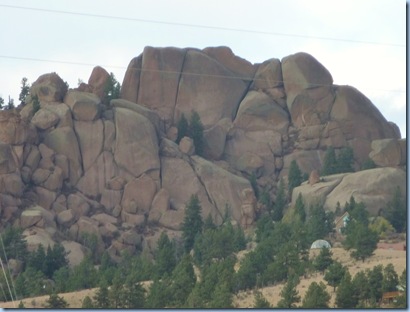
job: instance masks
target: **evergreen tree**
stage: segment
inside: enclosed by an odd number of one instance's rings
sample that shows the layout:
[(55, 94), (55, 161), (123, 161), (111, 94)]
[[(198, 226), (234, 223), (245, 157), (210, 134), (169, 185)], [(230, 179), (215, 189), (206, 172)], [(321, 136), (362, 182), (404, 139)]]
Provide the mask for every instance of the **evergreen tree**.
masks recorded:
[(272, 306), (266, 299), (260, 291), (255, 291), (254, 294), (254, 304), (253, 308), (258, 309), (269, 309), (273, 308)]
[(64, 309), (69, 307), (68, 303), (67, 302), (64, 298), (59, 296), (56, 294), (51, 294), (47, 301), (46, 302), (46, 308), (55, 309)]
[(18, 309), (24, 309), (25, 307), (24, 303), (21, 301), (20, 300), (18, 307)]
[(181, 260), (175, 268), (172, 274), (172, 282), (170, 286), (170, 292), (172, 296), (172, 300), (171, 305), (174, 307), (182, 307), (185, 303), (190, 293), (194, 287), (196, 282), (196, 278), (193, 267), (191, 258), (187, 253)]
[(317, 205), (310, 206), (310, 213), (309, 217), (306, 222), (307, 233), (308, 239), (312, 242), (318, 239), (323, 239), (333, 230), (334, 226), (333, 215), (325, 212), (323, 205)]
[(354, 293), (357, 298), (358, 302), (363, 306), (366, 307), (367, 302), (370, 297), (370, 287), (367, 275), (364, 271), (359, 271), (354, 277), (352, 281), (352, 286), (354, 290)]
[(182, 229), (183, 233), (182, 235), (184, 242), (185, 251), (188, 252), (192, 249), (195, 241), (195, 237), (202, 232), (203, 223), (201, 215), (201, 206), (198, 199), (197, 195), (192, 195), (189, 201), (186, 205), (184, 221), (183, 220)]
[(288, 280), (283, 289), (281, 290), (280, 295), (282, 299), (279, 301), (277, 307), (280, 308), (294, 308), (296, 307), (296, 303), (300, 302), (300, 298), (299, 293), (296, 289), (297, 285), (299, 284), (299, 280), (297, 276), (293, 276), (288, 279)]
[(91, 309), (95, 308), (91, 299), (89, 296), (87, 296), (83, 299), (82, 303), (82, 307), (80, 308), (85, 309)]
[(298, 165), (297, 164), (296, 160), (292, 160), (289, 168), (288, 179), (288, 191), (289, 197), (291, 197), (293, 189), (298, 186), (302, 183), (302, 174)]
[(378, 238), (377, 233), (373, 231), (367, 226), (361, 223), (357, 222), (353, 223), (351, 220), (348, 225), (349, 225), (349, 229), (347, 233), (345, 241), (343, 242), (344, 248), (348, 250), (353, 249), (351, 255), (353, 258), (362, 260), (364, 262), (365, 259), (373, 255), (374, 250), (377, 248)]
[(336, 155), (335, 151), (333, 147), (329, 147), (326, 151), (324, 158), (323, 166), (321, 175), (325, 176), (328, 175), (335, 174), (337, 171), (337, 164)]
[(383, 267), (382, 265), (378, 265), (373, 267), (373, 269), (367, 272), (367, 276), (370, 288), (369, 291), (370, 295), (370, 299), (374, 301), (375, 302), (379, 302), (382, 297), (383, 275)]
[(333, 287), (335, 292), (337, 286), (339, 285), (344, 275), (346, 274), (347, 270), (341, 263), (337, 261), (333, 261), (333, 262), (328, 268), (324, 276), (324, 279), (328, 284), (329, 285)]
[(184, 136), (188, 136), (189, 127), (188, 122), (183, 112), (177, 125), (178, 133), (178, 134), (176, 142), (178, 145), (179, 143)]
[(351, 277), (350, 273), (347, 270), (346, 272), (341, 280), (336, 293), (336, 297), (335, 302), (338, 308), (348, 309), (351, 308), (355, 308), (358, 303), (357, 297), (355, 296), (354, 289), (352, 284)]
[(53, 279), (55, 283), (54, 288), (56, 292), (61, 293), (68, 291), (70, 286), (68, 285), (69, 281), (69, 278), (72, 274), (70, 269), (68, 266), (64, 266), (54, 272), (53, 277)]
[(199, 115), (196, 111), (192, 111), (190, 121), (189, 127), (189, 131), (193, 140), (195, 148), (195, 151), (197, 155), (202, 156), (204, 151), (203, 125), (200, 119)]
[(123, 305), (125, 308), (132, 309), (139, 309), (144, 307), (145, 297), (145, 291), (138, 279), (138, 275), (134, 272), (125, 280), (125, 289), (123, 289), (123, 301), (124, 299)]
[(222, 281), (216, 285), (215, 290), (213, 294), (212, 299), (209, 303), (207, 307), (210, 308), (218, 309), (229, 308), (233, 308), (232, 298), (232, 294), (230, 290), (230, 288), (227, 282)]
[(284, 183), (282, 178), (281, 178), (278, 185), (275, 202), (273, 208), (272, 219), (275, 221), (279, 221), (281, 220), (283, 216), (283, 212), (286, 206), (287, 201), (285, 193)]
[(23, 77), (21, 81), (21, 91), (19, 95), (19, 101), (20, 101), (22, 105), (26, 104), (26, 99), (29, 94), (30, 86), (27, 82), (28, 82), (28, 79), (25, 77)]
[(329, 306), (328, 305), (331, 297), (330, 296), (326, 290), (326, 286), (321, 281), (319, 284), (315, 282), (312, 282), (309, 287), (302, 302), (302, 308), (306, 308), (311, 309), (316, 308), (329, 308)]
[(55, 244), (52, 248), (48, 245), (47, 252), (44, 262), (44, 269), (43, 273), (49, 278), (51, 279), (55, 271), (56, 271), (63, 267), (68, 265), (67, 255), (68, 255), (64, 248), (61, 244)]
[(145, 308), (153, 308), (158, 309), (166, 307), (170, 303), (172, 296), (169, 285), (170, 281), (168, 276), (160, 280), (156, 279), (155, 278), (149, 289), (148, 294), (146, 298), (145, 304)]
[(212, 230), (216, 229), (216, 226), (211, 215), (212, 214), (208, 214), (208, 215), (204, 222), (203, 229), (206, 230), (210, 229)]
[(302, 222), (304, 223), (306, 219), (306, 215), (305, 208), (303, 201), (302, 195), (300, 192), (299, 194), (296, 201), (295, 206), (295, 213), (301, 221)]
[(328, 248), (324, 248), (321, 248), (319, 255), (316, 257), (313, 263), (314, 268), (319, 271), (323, 274), (326, 269), (333, 263), (332, 254), (331, 250)]
[(398, 289), (402, 291), (402, 294), (397, 298), (397, 302), (395, 303), (395, 307), (398, 308), (407, 308), (407, 279), (406, 268), (405, 268), (400, 276), (398, 285)]
[(110, 303), (110, 307), (114, 309), (120, 308), (124, 308), (123, 301), (123, 293), (124, 280), (118, 271), (114, 276), (112, 285), (110, 287), (109, 291), (109, 295), (108, 295)]
[(252, 172), (252, 173), (249, 180), (250, 183), (254, 192), (256, 198), (259, 199), (259, 190), (257, 182), (257, 178), (255, 172)]
[(171, 241), (169, 240), (168, 235), (164, 232), (162, 232), (157, 244), (156, 255), (155, 259), (156, 261), (156, 273), (161, 277), (166, 273), (171, 274), (174, 269), (176, 265), (176, 252), (175, 247)]
[(99, 287), (96, 292), (94, 298), (93, 298), (95, 302), (95, 308), (99, 308), (106, 309), (110, 308), (109, 292), (107, 284), (108, 283), (104, 280), (103, 279), (100, 283)]
[[(7, 258), (11, 259), (11, 258), (23, 261), (23, 263), (26, 259), (28, 254), (27, 249), (27, 243), (25, 239), (22, 234), (22, 229), (11, 227), (13, 226), (8, 226), (1, 235), (3, 240), (4, 248)], [(4, 252), (1, 252), (0, 256), (3, 261), (5, 261)]]
[(376, 165), (372, 159), (368, 158), (362, 163), (361, 168), (361, 170), (366, 170), (376, 168)]
[(382, 288), (382, 292), (387, 292), (396, 291), (399, 283), (399, 279), (394, 267), (391, 263), (388, 263), (384, 269), (383, 273)]
[(386, 211), (386, 218), (399, 233), (406, 231), (407, 225), (407, 212), (405, 200), (403, 199), (400, 188), (397, 186), (391, 202), (389, 202)]
[(354, 160), (353, 149), (350, 147), (345, 147), (341, 149), (339, 154), (337, 158), (337, 173), (354, 172), (353, 164)]
[(273, 218), (274, 210), (274, 206), (272, 200), (272, 199), (269, 193), (266, 189), (264, 189), (261, 194), (259, 200), (259, 201), (263, 206), (264, 210), (268, 212), (271, 217)]
[(3, 109), (4, 105), (4, 100), (1, 96), (0, 98), (0, 110)]
[(108, 79), (107, 80), (104, 90), (104, 94), (103, 103), (108, 106), (109, 105), (111, 100), (120, 98), (120, 92), (121, 86), (120, 84), (116, 79), (113, 73), (111, 72)]

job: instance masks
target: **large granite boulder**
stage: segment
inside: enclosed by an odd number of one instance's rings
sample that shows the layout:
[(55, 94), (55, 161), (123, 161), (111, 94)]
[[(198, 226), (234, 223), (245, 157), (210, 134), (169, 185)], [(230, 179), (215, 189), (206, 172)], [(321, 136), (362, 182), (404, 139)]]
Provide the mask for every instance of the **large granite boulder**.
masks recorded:
[(158, 139), (153, 125), (147, 118), (133, 111), (122, 108), (115, 108), (116, 141), (114, 158), (118, 166), (125, 169), (136, 177), (140, 176), (144, 172), (155, 170), (159, 170), (160, 166), (159, 157)]
[(383, 167), (388, 167), (403, 166), (406, 162), (406, 150), (407, 152), (406, 143), (406, 139), (399, 139), (401, 140), (393, 139), (381, 139), (379, 140), (373, 140), (371, 144), (372, 151), (370, 152), (369, 157), (374, 161), (376, 165)]
[(221, 118), (228, 118), (233, 119), (237, 110), (239, 104), (247, 88), (247, 84), (219, 63), (205, 54), (195, 50), (189, 50), (186, 55), (182, 74), (180, 80), (177, 99), (174, 114), (174, 123), (177, 123), (181, 117), (182, 113), (189, 119), (193, 110), (197, 111), (206, 130), (216, 124)]
[(73, 114), (74, 120), (85, 121), (92, 121), (97, 119), (100, 117), (101, 109), (101, 100), (95, 94), (91, 93), (83, 92), (72, 90), (70, 90), (67, 94), (64, 99), (64, 103), (66, 103), (70, 108)]
[(32, 85), (30, 89), (30, 96), (38, 96), (39, 101), (52, 102), (62, 102), (66, 93), (68, 88), (65, 82), (55, 73), (48, 73), (50, 74), (45, 74), (39, 77)]

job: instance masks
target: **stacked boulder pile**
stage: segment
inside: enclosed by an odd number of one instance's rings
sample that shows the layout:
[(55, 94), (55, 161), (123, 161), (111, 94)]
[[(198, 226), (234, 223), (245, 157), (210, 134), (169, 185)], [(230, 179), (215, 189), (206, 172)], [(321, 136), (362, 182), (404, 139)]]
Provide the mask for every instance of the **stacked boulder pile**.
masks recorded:
[[(102, 102), (109, 75), (101, 66), (94, 69), (87, 84), (71, 90), (56, 73), (43, 75), (31, 86), (29, 103), (20, 109), (0, 112), (0, 219), (3, 226), (11, 223), (24, 229), (29, 245), (33, 249), (40, 243), (46, 245), (61, 242), (74, 254), (84, 252), (84, 233), (96, 236), (99, 250), (107, 250), (114, 259), (125, 249), (132, 253), (153, 246), (161, 230), (166, 230), (173, 235), (179, 235), (186, 204), (193, 193), (199, 197), (204, 218), (210, 215), (216, 223), (220, 223), (227, 208), (233, 220), (244, 228), (252, 226), (259, 212), (256, 198), (249, 179), (255, 175), (259, 187), (269, 190), (274, 195), (278, 178), (286, 177), (291, 160), (296, 160), (302, 172), (321, 171), (325, 149), (333, 146), (336, 150), (349, 146), (353, 148), (356, 169), (370, 157), (379, 167), (380, 175), (387, 174), (383, 167), (405, 174), (397, 180), (405, 184), (406, 141), (400, 138), (398, 127), (385, 119), (376, 107), (361, 93), (352, 87), (334, 85), (330, 74), (311, 54), (299, 53), (279, 59), (271, 59), (259, 64), (253, 64), (235, 55), (226, 47), (199, 49), (158, 48), (146, 47), (141, 55), (131, 60), (123, 81), (120, 98), (113, 100), (107, 105)], [(192, 140), (186, 136), (177, 144), (177, 124), (183, 114), (189, 119), (194, 110), (198, 113), (204, 127), (204, 151), (202, 156), (196, 155)], [(35, 110), (34, 96), (38, 97), (40, 108)]]

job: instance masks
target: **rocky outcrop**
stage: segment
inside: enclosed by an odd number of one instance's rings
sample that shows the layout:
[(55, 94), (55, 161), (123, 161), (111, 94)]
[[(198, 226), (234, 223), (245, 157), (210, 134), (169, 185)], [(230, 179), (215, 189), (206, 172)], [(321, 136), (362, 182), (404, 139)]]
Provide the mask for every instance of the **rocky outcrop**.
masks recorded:
[(373, 140), (371, 144), (371, 151), (369, 155), (370, 159), (374, 161), (376, 165), (383, 167), (394, 167), (401, 166), (405, 165), (407, 156), (406, 139), (399, 139), (401, 140), (393, 139), (382, 139), (380, 140)]
[[(84, 247), (84, 235), (95, 235), (100, 253), (105, 248), (115, 261), (124, 249), (133, 253), (143, 248), (154, 249), (159, 230), (165, 229), (174, 236), (179, 236), (187, 202), (192, 195), (197, 195), (201, 204), (203, 219), (210, 215), (218, 225), (227, 210), (235, 222), (244, 227), (253, 226), (260, 209), (248, 178), (255, 176), (260, 189), (267, 189), (274, 199), (278, 180), (282, 177), (286, 180), (291, 162), (295, 160), (303, 173), (312, 173), (309, 183), (294, 189), (293, 201), (298, 191), (302, 193), (307, 204), (322, 202), (326, 209), (334, 210), (337, 200), (342, 204), (354, 195), (357, 201), (364, 201), (371, 213), (376, 214), (391, 196), (396, 185), (405, 186), (405, 173), (400, 169), (406, 166), (405, 140), (401, 140), (397, 126), (386, 121), (374, 105), (356, 89), (346, 86), (335, 86), (328, 70), (314, 58), (306, 53), (297, 53), (279, 60), (272, 58), (260, 64), (252, 64), (236, 55), (227, 47), (192, 49), (146, 47), (141, 55), (131, 61), (125, 74), (120, 97), (106, 104), (105, 89), (110, 74), (101, 67), (94, 68), (87, 83), (69, 91), (63, 80), (54, 73), (41, 76), (33, 85), (25, 107), (13, 110), (0, 111), (0, 225), (13, 223), (24, 228), (31, 249), (41, 244), (48, 246), (68, 237), (74, 242), (64, 242), (66, 250), (73, 252), (69, 263), (73, 265), (88, 252)], [(349, 145), (354, 151), (356, 169), (369, 157), (380, 167), (389, 167), (319, 178), (326, 149), (331, 146), (338, 150)], [(203, 157), (196, 155), (194, 139), (185, 136), (177, 145), (178, 121), (183, 113), (188, 120), (194, 110), (198, 113), (204, 126)], [(39, 96), (40, 108), (34, 111), (33, 95)]]
[(405, 185), (406, 173), (400, 169), (386, 167), (384, 168), (376, 168), (353, 173), (347, 173), (334, 175), (323, 177), (321, 182), (311, 185), (305, 182), (300, 186), (294, 189), (292, 195), (292, 205), (294, 205), (298, 194), (301, 193), (306, 206), (314, 204), (323, 204), (325, 209), (331, 211), (335, 211), (338, 201), (342, 208), (347, 201), (348, 203), (352, 195), (356, 202), (363, 202), (371, 216), (378, 216), (381, 210), (386, 209), (388, 202), (392, 200), (396, 187), (401, 189), (402, 194), (406, 194)]

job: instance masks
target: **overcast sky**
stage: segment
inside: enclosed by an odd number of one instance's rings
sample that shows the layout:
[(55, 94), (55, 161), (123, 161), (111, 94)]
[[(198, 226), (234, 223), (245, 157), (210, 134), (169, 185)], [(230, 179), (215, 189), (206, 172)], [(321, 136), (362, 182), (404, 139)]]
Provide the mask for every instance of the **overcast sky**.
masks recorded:
[[(31, 84), (42, 74), (55, 71), (72, 87), (76, 87), (79, 79), (87, 81), (94, 65), (101, 65), (121, 82), (130, 60), (141, 53), (145, 46), (164, 47), (168, 46), (204, 48), (210, 46), (229, 46), (235, 54), (253, 63), (259, 63), (271, 58), (281, 59), (288, 55), (303, 51), (312, 55), (330, 71), (336, 84), (347, 84), (355, 87), (369, 97), (387, 119), (396, 123), (401, 128), (402, 138), (406, 136), (406, 0), (345, 0), (341, 1), (325, 0), (218, 0), (197, 1), (189, 0), (118, 0), (114, 1), (98, 0), (0, 0), (0, 95), (7, 101), (9, 94), (17, 104), (21, 77), (27, 77)], [(77, 65), (58, 62), (81, 63), (90, 65)], [(54, 11), (79, 13), (73, 14), (49, 12)], [(38, 60), (59, 61), (48, 62)]]

